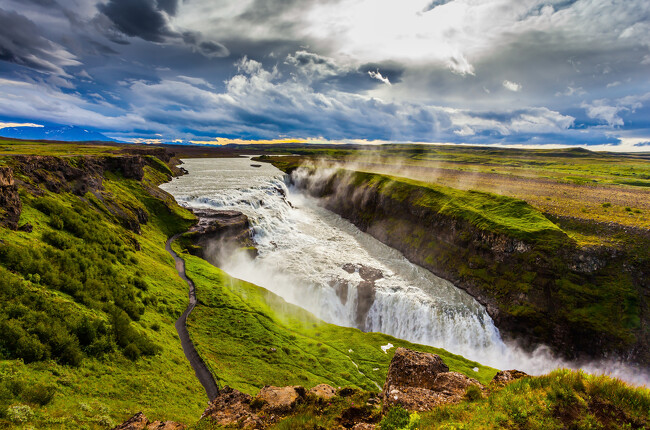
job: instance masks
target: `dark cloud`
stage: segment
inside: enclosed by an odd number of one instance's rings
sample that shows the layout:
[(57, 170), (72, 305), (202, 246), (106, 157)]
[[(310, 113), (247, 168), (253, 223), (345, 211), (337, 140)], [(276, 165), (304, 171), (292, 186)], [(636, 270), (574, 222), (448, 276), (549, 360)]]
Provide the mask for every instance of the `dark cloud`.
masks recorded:
[(178, 37), (178, 33), (175, 32), (170, 25), (168, 16), (171, 9), (175, 14), (177, 7), (177, 2), (173, 0), (161, 2), (157, 2), (154, 0), (110, 0), (107, 4), (98, 4), (98, 10), (107, 17), (118, 30), (128, 36), (141, 38), (147, 41), (154, 42), (163, 42), (170, 37)]
[(433, 0), (424, 8), (422, 12), (427, 12), (439, 6), (441, 6), (451, 2), (455, 0)]
[(0, 60), (14, 63), (45, 72), (64, 74), (62, 66), (77, 64), (73, 56), (62, 48), (58, 47), (49, 40), (42, 36), (38, 26), (25, 17), (15, 12), (0, 9)]

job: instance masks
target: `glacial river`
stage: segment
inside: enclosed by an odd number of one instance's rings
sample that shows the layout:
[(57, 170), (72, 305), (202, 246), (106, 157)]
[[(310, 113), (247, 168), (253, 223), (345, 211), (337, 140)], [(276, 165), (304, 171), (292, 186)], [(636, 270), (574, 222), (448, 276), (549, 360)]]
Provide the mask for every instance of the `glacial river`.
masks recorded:
[[(555, 359), (544, 346), (533, 353), (524, 352), (515, 345), (505, 344), (486, 310), (469, 295), (452, 284), (411, 263), (397, 251), (381, 243), (337, 215), (319, 206), (317, 200), (287, 186), (282, 172), (269, 164), (254, 167), (248, 158), (184, 159), (188, 174), (161, 186), (181, 204), (191, 208), (229, 209), (243, 212), (249, 217), (259, 255), (254, 260), (243, 254), (221, 256), (222, 268), (231, 275), (263, 287), (308, 310), (325, 321), (340, 325), (381, 332), (414, 342), (443, 348), (479, 362), (502, 369), (516, 368), (534, 374), (547, 372), (557, 367), (578, 367), (597, 373), (610, 373), (630, 381), (650, 386), (648, 372), (619, 362), (571, 363)], [(370, 298), (367, 291), (374, 291)]]

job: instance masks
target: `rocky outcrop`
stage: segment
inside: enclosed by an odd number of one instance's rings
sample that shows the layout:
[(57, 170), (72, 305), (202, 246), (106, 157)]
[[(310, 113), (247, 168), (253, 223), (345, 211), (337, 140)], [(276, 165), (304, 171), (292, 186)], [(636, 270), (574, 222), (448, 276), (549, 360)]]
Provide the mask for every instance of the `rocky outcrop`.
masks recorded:
[(518, 379), (530, 376), (524, 372), (517, 370), (506, 370), (504, 371), (499, 371), (494, 377), (490, 383), (500, 386), (505, 385)]
[(151, 422), (141, 411), (122, 424), (114, 428), (113, 430), (182, 430), (187, 429), (185, 425), (176, 422), (168, 421), (163, 422), (159, 421), (155, 421)]
[(293, 411), (296, 405), (304, 400), (306, 396), (306, 390), (300, 386), (275, 387), (271, 386), (262, 387), (256, 398), (227, 386), (220, 390), (216, 398), (208, 406), (200, 419), (208, 420), (217, 425), (226, 426), (242, 429), (263, 429), (276, 422)]
[(442, 404), (456, 403), (462, 400), (469, 386), (474, 385), (482, 389), (482, 385), (476, 380), (457, 372), (450, 372), (448, 367), (438, 355), (418, 352), (403, 348), (397, 348), (389, 368), (387, 378), (382, 391), (383, 405), (385, 410), (394, 405), (399, 405), (408, 410), (417, 411), (428, 411)]
[(22, 210), (22, 203), (19, 196), (17, 187), (15, 183), (12, 169), (8, 167), (0, 167), (0, 225), (16, 231)]
[(205, 259), (218, 267), (222, 258), (237, 250), (244, 250), (253, 258), (258, 254), (252, 239), (251, 227), (247, 216), (238, 211), (205, 209), (193, 209), (193, 213), (197, 216), (198, 222), (186, 236), (194, 244), (187, 249), (193, 254)]

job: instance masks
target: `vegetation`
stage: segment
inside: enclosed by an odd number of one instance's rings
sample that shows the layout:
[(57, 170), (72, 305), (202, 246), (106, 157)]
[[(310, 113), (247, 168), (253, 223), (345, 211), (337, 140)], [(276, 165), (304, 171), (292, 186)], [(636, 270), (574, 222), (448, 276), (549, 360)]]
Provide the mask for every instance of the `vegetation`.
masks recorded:
[[(30, 223), (34, 228), (31, 233), (0, 228), (0, 333), (0, 428), (109, 428), (126, 419), (139, 409), (146, 409), (150, 416), (192, 423), (205, 407), (206, 397), (184, 355), (173, 324), (187, 305), (187, 287), (177, 275), (171, 258), (163, 248), (169, 234), (185, 230), (193, 221), (193, 216), (176, 205), (171, 198), (157, 190), (157, 185), (170, 177), (157, 162), (146, 165), (144, 181), (126, 179), (117, 173), (107, 172), (100, 187), (81, 196), (47, 191), (44, 185), (23, 174), (13, 158), (3, 158), (4, 163), (14, 166), (22, 183), (20, 193), (23, 206), (20, 224)], [(147, 212), (149, 221), (141, 227), (141, 236), (124, 227), (123, 217), (136, 205)], [(69, 144), (69, 151), (84, 152), (84, 148)], [(68, 163), (76, 163), (75, 156), (62, 159)]]
[(487, 429), (510, 428), (533, 429), (613, 429), (646, 428), (650, 425), (650, 391), (646, 388), (633, 388), (618, 380), (603, 376), (594, 376), (567, 370), (557, 370), (545, 376), (523, 378), (512, 383), (503, 388), (493, 390), (486, 398), (440, 407), (431, 412), (421, 414), (420, 428), (463, 429)]

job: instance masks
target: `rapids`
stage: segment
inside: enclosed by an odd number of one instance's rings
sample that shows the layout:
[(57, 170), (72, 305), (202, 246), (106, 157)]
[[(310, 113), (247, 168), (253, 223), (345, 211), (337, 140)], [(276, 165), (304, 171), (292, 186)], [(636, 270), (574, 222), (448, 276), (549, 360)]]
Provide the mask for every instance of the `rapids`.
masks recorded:
[(286, 185), (284, 174), (270, 164), (262, 163), (262, 167), (252, 167), (249, 158), (186, 159), (184, 166), (190, 173), (161, 186), (181, 204), (191, 208), (227, 209), (241, 211), (249, 217), (259, 254), (253, 261), (244, 252), (220, 257), (222, 268), (231, 275), (263, 287), (308, 310), (325, 321), (340, 325), (381, 332), (414, 342), (435, 346), (500, 369), (515, 368), (534, 374), (544, 373), (557, 367), (580, 367), (593, 372), (614, 374), (628, 380), (648, 385), (648, 375), (623, 363), (569, 363), (553, 358), (548, 348), (541, 346), (533, 353), (526, 353), (515, 345), (505, 343), (485, 309), (469, 295), (449, 282), (410, 262), (397, 251), (383, 244), (340, 217), (319, 206), (316, 200)]

